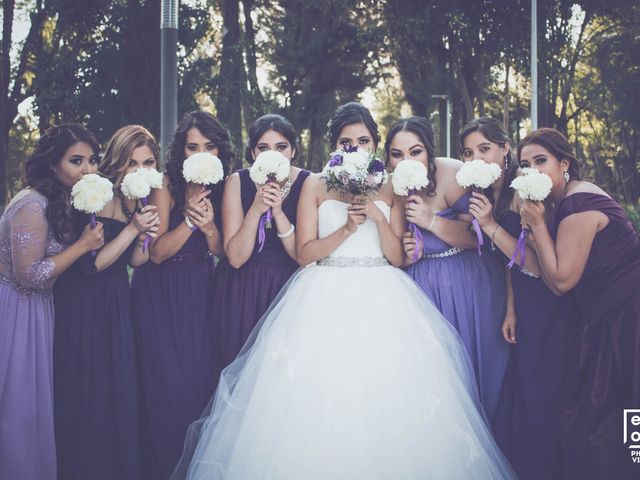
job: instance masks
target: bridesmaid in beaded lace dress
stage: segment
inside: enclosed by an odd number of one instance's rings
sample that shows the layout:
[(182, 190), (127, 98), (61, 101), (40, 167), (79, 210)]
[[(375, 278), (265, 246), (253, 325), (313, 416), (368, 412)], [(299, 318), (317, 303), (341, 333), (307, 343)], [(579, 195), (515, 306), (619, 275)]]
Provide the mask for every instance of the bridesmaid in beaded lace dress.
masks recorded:
[[(302, 185), (310, 172), (291, 165), (289, 179), (281, 185), (272, 183), (262, 186), (257, 185), (251, 180), (248, 169), (243, 169), (230, 176), (226, 184), (223, 204), (225, 256), (218, 266), (212, 300), (213, 318), (215, 325), (216, 355), (218, 359), (217, 374), (235, 358), (255, 325), (281, 289), (298, 267), (295, 252), (295, 227), (298, 198)], [(250, 163), (263, 151), (276, 150), (290, 159), (295, 158), (297, 151), (297, 135), (292, 125), (280, 115), (263, 115), (250, 126), (246, 159)], [(258, 251), (258, 226), (260, 218), (271, 207), (273, 212), (273, 228), (266, 230), (266, 239), (262, 251)]]
[(223, 190), (223, 182), (203, 191), (199, 185), (187, 184), (181, 171), (184, 159), (195, 153), (208, 152), (219, 157), (226, 170), (234, 155), (228, 134), (217, 118), (207, 112), (194, 111), (186, 115), (177, 127), (168, 151), (164, 187), (151, 192), (150, 204), (157, 205), (161, 221), (159, 235), (151, 244), (151, 262), (135, 270), (132, 280), (132, 306), (139, 366), (141, 438), (142, 444), (142, 479), (161, 480), (168, 478), (180, 454), (187, 426), (200, 415), (215, 387), (216, 379), (213, 355), (212, 314), (206, 300), (212, 295), (214, 258), (223, 254), (220, 204)]
[[(159, 222), (155, 207), (149, 205), (137, 210), (136, 201), (125, 198), (120, 189), (123, 176), (141, 167), (154, 168), (159, 150), (154, 138), (145, 128), (138, 125), (129, 125), (114, 133), (98, 170), (114, 184), (114, 197), (97, 216), (104, 226), (105, 244), (95, 255), (86, 254), (59, 278), (54, 289), (55, 311), (54, 360), (54, 398), (55, 428), (59, 478), (67, 480), (102, 479), (136, 480), (140, 478), (140, 452), (136, 366), (127, 264), (138, 266), (148, 261), (148, 251), (142, 247), (146, 234), (154, 236)], [(80, 223), (86, 222), (86, 215), (77, 213)]]
[(98, 161), (98, 144), (94, 136), (82, 125), (63, 124), (45, 131), (25, 165), (25, 189), (19, 192), (8, 205), (0, 221), (0, 479), (49, 480), (56, 478), (56, 456), (54, 436), (52, 359), (54, 310), (51, 289), (55, 279), (81, 256), (103, 244), (103, 229), (99, 222), (95, 229), (85, 226), (79, 239), (64, 249), (71, 232), (71, 219), (68, 209), (69, 189), (86, 173), (96, 173)]

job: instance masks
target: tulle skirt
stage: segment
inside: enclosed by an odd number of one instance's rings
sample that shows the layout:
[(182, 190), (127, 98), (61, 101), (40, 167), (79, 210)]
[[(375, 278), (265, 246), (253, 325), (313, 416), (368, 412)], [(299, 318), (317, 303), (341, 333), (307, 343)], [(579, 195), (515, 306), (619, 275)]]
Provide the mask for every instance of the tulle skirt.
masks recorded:
[(368, 268), (313, 266), (301, 269), (290, 280), (262, 318), (235, 361), (224, 370), (206, 416), (189, 428), (184, 455), (172, 478), (207, 479), (310, 479), (485, 479), (514, 478), (512, 470), (491, 437), (478, 397), (475, 377), (465, 349), (457, 333), (410, 278), (401, 271), (389, 266)]

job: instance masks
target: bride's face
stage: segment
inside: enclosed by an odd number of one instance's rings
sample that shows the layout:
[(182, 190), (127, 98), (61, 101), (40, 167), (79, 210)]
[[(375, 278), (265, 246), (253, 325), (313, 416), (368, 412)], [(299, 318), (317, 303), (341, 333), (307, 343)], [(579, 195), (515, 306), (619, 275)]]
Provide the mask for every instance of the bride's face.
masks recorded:
[(370, 153), (374, 152), (376, 148), (372, 135), (364, 123), (360, 122), (358, 123), (350, 124), (343, 127), (338, 138), (337, 143), (333, 146), (336, 150), (354, 146), (362, 149)]
[(389, 163), (393, 170), (402, 159), (409, 159), (419, 161), (427, 167), (429, 160), (427, 150), (423, 142), (414, 133), (405, 131), (400, 131), (392, 139), (389, 150)]

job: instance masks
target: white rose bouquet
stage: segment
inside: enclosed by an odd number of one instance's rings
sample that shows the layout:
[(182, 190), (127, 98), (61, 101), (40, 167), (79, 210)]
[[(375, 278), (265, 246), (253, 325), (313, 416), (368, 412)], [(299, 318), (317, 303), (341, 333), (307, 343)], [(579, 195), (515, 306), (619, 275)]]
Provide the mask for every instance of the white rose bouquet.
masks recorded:
[[(77, 210), (89, 214), (92, 229), (96, 227), (96, 214), (104, 209), (107, 204), (113, 199), (113, 184), (107, 179), (97, 174), (86, 174), (72, 187), (71, 194), (73, 207)], [(95, 256), (96, 252), (92, 250), (92, 255)]]
[[(491, 164), (479, 159), (476, 159), (469, 162), (465, 162), (456, 174), (457, 183), (464, 188), (470, 188), (474, 191), (481, 191), (492, 185), (501, 175), (501, 168), (496, 164)], [(481, 229), (475, 217), (472, 222), (478, 241), (478, 254), (481, 255), (481, 249), (484, 243)]]
[[(288, 178), (290, 174), (290, 160), (278, 151), (269, 150), (260, 153), (256, 158), (249, 171), (250, 178), (259, 185), (263, 185), (269, 182), (282, 182)], [(266, 238), (266, 233), (265, 228), (272, 228), (272, 212), (270, 207), (266, 213), (261, 216), (258, 229), (259, 253), (263, 249)]]
[[(162, 188), (163, 174), (152, 168), (139, 168), (133, 172), (126, 174), (122, 181), (120, 189), (124, 196), (132, 200), (140, 200), (143, 206), (148, 205), (148, 198), (153, 188)], [(151, 239), (147, 233), (143, 245), (143, 251), (145, 251)]]
[[(546, 174), (538, 171), (532, 168), (522, 168), (522, 175), (516, 178), (511, 182), (510, 186), (515, 189), (519, 197), (524, 200), (541, 201), (545, 200), (551, 192), (552, 184), (551, 178)], [(524, 267), (526, 256), (526, 239), (529, 233), (528, 229), (523, 227), (520, 233), (514, 253), (507, 266), (510, 268), (516, 263), (518, 254), (520, 258), (520, 267)]]
[[(405, 159), (398, 163), (394, 170), (391, 180), (395, 195), (403, 196), (410, 196), (427, 187), (429, 182), (427, 169), (423, 163), (415, 160)], [(419, 255), (418, 246), (423, 244), (423, 237), (419, 228), (413, 222), (408, 222), (408, 227), (416, 240), (416, 247), (413, 254), (413, 262), (417, 260)]]
[(347, 148), (333, 152), (328, 162), (322, 171), (321, 178), (325, 181), (328, 191), (336, 190), (343, 194), (348, 194), (356, 196), (374, 195), (379, 192), (383, 185), (387, 183), (388, 176), (383, 163), (374, 155), (356, 147), (347, 147)]

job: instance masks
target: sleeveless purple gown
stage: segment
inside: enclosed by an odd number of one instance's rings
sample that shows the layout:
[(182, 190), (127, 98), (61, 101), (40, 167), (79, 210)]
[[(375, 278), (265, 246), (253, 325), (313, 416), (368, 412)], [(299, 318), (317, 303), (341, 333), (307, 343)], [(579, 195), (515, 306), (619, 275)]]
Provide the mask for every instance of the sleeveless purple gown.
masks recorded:
[[(196, 230), (176, 255), (159, 264), (148, 263), (135, 270), (132, 279), (132, 306), (139, 365), (143, 478), (151, 480), (161, 480), (169, 478), (182, 451), (186, 430), (190, 423), (199, 418), (215, 388), (217, 378), (214, 371), (212, 327), (212, 313), (206, 301), (213, 293), (214, 258), (209, 252), (205, 236)], [(175, 228), (185, 219), (180, 210), (175, 208), (170, 213), (170, 230)], [(214, 216), (218, 229), (221, 215), (219, 211)]]
[[(222, 259), (218, 266), (212, 300), (213, 316), (215, 324), (215, 332), (218, 375), (236, 356), (256, 324), (281, 289), (299, 266), (287, 253), (277, 235), (275, 225), (270, 229), (266, 229), (266, 238), (263, 250), (259, 253), (258, 248), (257, 234), (252, 255), (243, 266), (237, 269), (231, 266), (226, 258)], [(283, 211), (292, 224), (296, 223), (298, 198), (304, 181), (310, 172), (304, 170), (299, 173), (282, 205)], [(238, 172), (241, 186), (241, 200), (245, 216), (253, 202), (256, 192), (256, 187), (249, 175), (249, 169), (243, 169)]]
[(603, 195), (581, 192), (568, 196), (560, 203), (552, 232), (554, 236), (561, 221), (572, 214), (588, 211), (600, 211), (610, 219), (608, 225), (595, 236), (583, 275), (574, 289), (577, 305), (577, 319), (571, 326), (564, 400), (560, 423), (561, 431), (555, 478), (601, 479), (606, 478), (625, 480), (640, 478), (640, 464), (632, 462), (630, 445), (635, 442), (623, 440), (623, 409), (640, 409), (640, 241), (623, 209), (613, 200)]
[[(555, 296), (546, 286), (540, 278), (535, 278), (515, 265), (511, 270), (511, 279), (517, 323), (516, 327), (517, 343), (512, 349), (508, 365), (494, 428), (496, 440), (521, 480), (551, 479), (553, 455), (560, 409), (563, 370), (568, 339), (566, 331), (569, 317), (573, 310), (572, 295)], [(508, 233), (517, 238), (521, 230), (520, 215), (508, 210), (498, 222)], [(510, 261), (497, 247), (493, 253), (504, 266)]]
[[(502, 386), (511, 347), (502, 337), (501, 328), (505, 316), (506, 300), (504, 268), (497, 259), (485, 252), (480, 257), (476, 249), (464, 250), (454, 249), (427, 230), (422, 230), (424, 241), (424, 258), (406, 268), (406, 272), (413, 278), (435, 304), (444, 316), (458, 331), (466, 347), (476, 374), (481, 401), (490, 424), (494, 423), (499, 396)], [(469, 195), (464, 195), (450, 207), (437, 213), (438, 216), (449, 219), (455, 219), (458, 213), (468, 213)], [(440, 255), (431, 259), (427, 256)]]
[[(54, 287), (55, 317), (54, 346), (54, 403), (56, 443), (58, 462), (58, 478), (68, 480), (108, 480), (116, 478), (124, 480), (136, 480), (140, 478), (140, 452), (137, 367), (130, 304), (130, 291), (127, 267), (135, 242), (133, 242), (113, 264), (97, 273), (94, 257), (89, 254), (84, 255), (59, 277)], [(126, 223), (109, 218), (97, 218), (103, 223), (105, 243), (110, 242), (126, 227)], [(89, 220), (87, 215), (79, 215), (76, 224), (76, 233), (80, 233)]]

